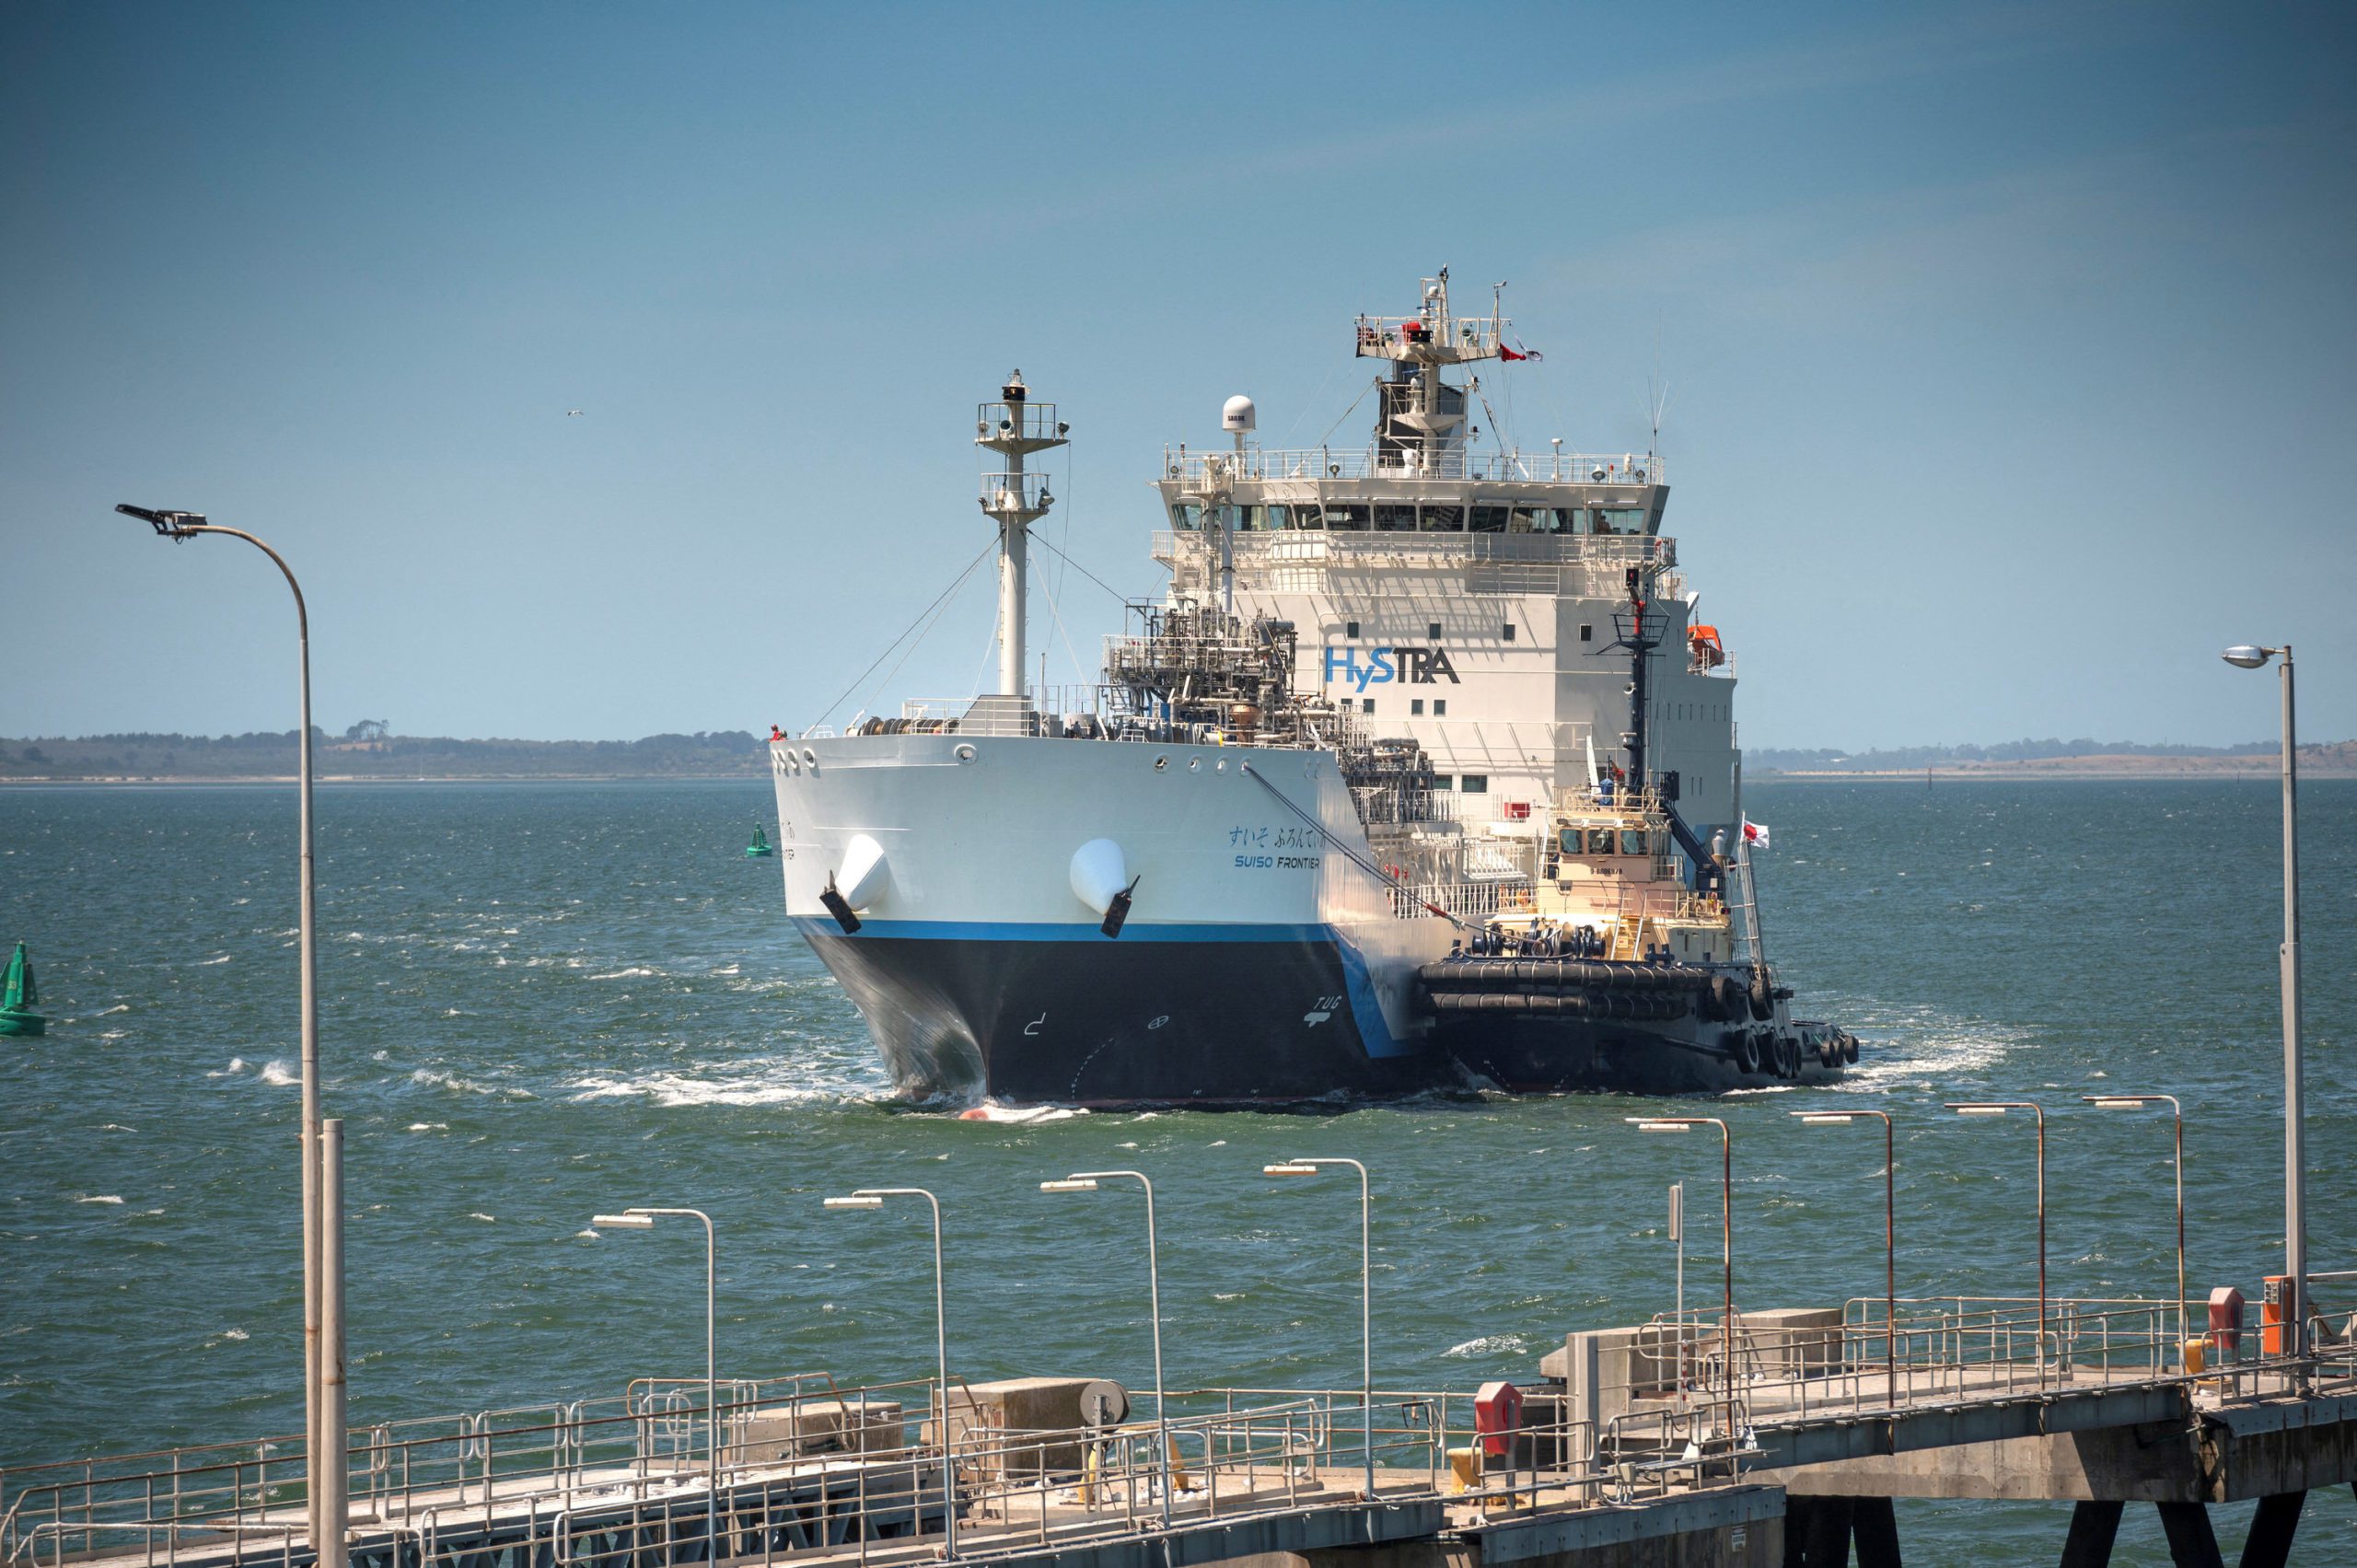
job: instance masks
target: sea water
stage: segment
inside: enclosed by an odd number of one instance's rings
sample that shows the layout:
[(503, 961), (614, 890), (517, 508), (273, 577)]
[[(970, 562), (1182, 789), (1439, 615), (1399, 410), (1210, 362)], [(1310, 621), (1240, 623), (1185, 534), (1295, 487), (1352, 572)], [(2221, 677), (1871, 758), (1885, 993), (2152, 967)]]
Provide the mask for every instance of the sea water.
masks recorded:
[[(995, 1124), (893, 1098), (854, 1010), (781, 917), (779, 863), (741, 854), (770, 796), (746, 784), (344, 785), (319, 792), (320, 1038), (328, 1112), (346, 1120), (351, 1413), (355, 1423), (618, 1391), (632, 1376), (702, 1373), (701, 1231), (597, 1235), (590, 1215), (635, 1203), (703, 1206), (717, 1223), (722, 1376), (825, 1369), (843, 1383), (925, 1376), (932, 1364), (930, 1257), (920, 1210), (826, 1213), (819, 1197), (868, 1184), (928, 1186), (944, 1203), (951, 1357), (960, 1376), (1094, 1375), (1150, 1388), (1142, 1208), (1133, 1193), (1040, 1195), (1039, 1179), (1111, 1164), (1156, 1179), (1169, 1383), (1352, 1388), (1358, 1370), (1356, 1196), (1347, 1180), (1270, 1182), (1261, 1164), (1290, 1156), (1354, 1155), (1374, 1167), (1375, 1376), (1386, 1388), (1464, 1389), (1492, 1376), (1527, 1379), (1566, 1330), (1633, 1322), (1673, 1305), (1665, 1187), (1688, 1183), (1689, 1304), (1717, 1289), (1717, 1141), (1637, 1136), (1620, 1119), (1659, 1101), (1449, 1097), (1331, 1114), (1074, 1113)], [(1944, 1099), (2031, 1098), (2049, 1108), (2049, 1253), (2054, 1295), (2166, 1295), (2176, 1278), (2166, 1117), (2086, 1109), (2082, 1093), (2166, 1091), (2184, 1098), (2190, 1291), (2258, 1283), (2282, 1265), (2279, 809), (2271, 778), (2239, 783), (1754, 784), (1747, 805), (1774, 832), (1759, 867), (1766, 935), (1802, 1010), (1861, 1034), (1866, 1057), (1837, 1090), (1757, 1089), (1701, 1108), (1734, 1126), (1736, 1299), (1762, 1308), (1879, 1295), (1883, 1272), (1880, 1127), (1803, 1127), (1783, 1113), (1810, 1103), (1888, 1109), (1897, 1118), (1900, 1293), (2027, 1295), (2036, 1290), (2035, 1131), (2025, 1119), (1959, 1120)], [(0, 1466), (300, 1430), (295, 794), (284, 787), (0, 789), (0, 939), (29, 941), (52, 1025), (45, 1039), (0, 1041)], [(2303, 794), (2311, 1266), (2355, 1266), (2357, 784), (2323, 780)], [(1900, 1503), (1910, 1563), (2052, 1560), (2069, 1505)], [(2311, 1499), (2297, 1561), (2357, 1561), (2357, 1511), (2343, 1491)], [(2115, 1562), (2168, 1560), (2151, 1509), (2130, 1509)], [(2248, 1507), (2216, 1511), (2231, 1553)], [(2357, 1310), (2357, 1280), (2320, 1300)]]

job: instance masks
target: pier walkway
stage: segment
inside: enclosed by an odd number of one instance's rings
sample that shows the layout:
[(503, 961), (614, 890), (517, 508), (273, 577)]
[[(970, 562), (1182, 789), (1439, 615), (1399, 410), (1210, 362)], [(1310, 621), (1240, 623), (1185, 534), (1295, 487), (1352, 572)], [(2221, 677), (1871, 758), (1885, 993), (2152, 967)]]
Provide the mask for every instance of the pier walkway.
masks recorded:
[[(1898, 1563), (1893, 1497), (2061, 1499), (2079, 1504), (2061, 1561), (2101, 1564), (2127, 1504), (2156, 1504), (2180, 1564), (2221, 1563), (2206, 1505), (2261, 1499), (2246, 1565), (2282, 1562), (2307, 1490), (2357, 1482), (2357, 1349), (2318, 1322), (2318, 1353), (2297, 1362), (2203, 1343), (2191, 1374), (2164, 1303), (1901, 1303), (1895, 1323), (1859, 1309), (1737, 1315), (1731, 1336), (1711, 1318), (1573, 1333), (1530, 1382), (1471, 1391), (1189, 1390), (1153, 1409), (1087, 1426), (1079, 1378), (951, 1385), (940, 1423), (929, 1381), (847, 1389), (819, 1375), (691, 1383), (642, 1378), (619, 1397), (378, 1425), (353, 1431), (347, 1453), (354, 1568), (894, 1568), (950, 1559), (1051, 1568), (1178, 1568), (1249, 1559), (1320, 1568), (1469, 1568), (1484, 1563), (1801, 1565)], [(299, 1438), (274, 1438), (0, 1471), (0, 1568), (308, 1568), (313, 1562)]]

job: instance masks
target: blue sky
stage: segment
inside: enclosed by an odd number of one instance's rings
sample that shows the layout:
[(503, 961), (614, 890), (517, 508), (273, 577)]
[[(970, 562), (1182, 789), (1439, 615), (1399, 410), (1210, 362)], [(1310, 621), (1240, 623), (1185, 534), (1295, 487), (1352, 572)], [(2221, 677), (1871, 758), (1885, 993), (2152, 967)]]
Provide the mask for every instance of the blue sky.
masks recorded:
[[(402, 733), (601, 738), (813, 721), (983, 546), (970, 411), (1014, 365), (1075, 427), (1051, 538), (1123, 593), (1155, 594), (1150, 478), (1163, 442), (1215, 437), (1221, 400), (1249, 391), (1270, 444), (1315, 441), (1357, 392), (1350, 318), (1410, 309), (1416, 279), (1446, 261), (1462, 284), (1510, 280), (1506, 307), (1544, 364), (1492, 371), (1499, 414), (1525, 447), (1643, 447), (1648, 381), (1666, 380), (1671, 532), (1741, 666), (1743, 738), (1756, 745), (1864, 747), (2060, 734), (2223, 743), (2273, 734), (2272, 691), (2215, 659), (2228, 641), (2294, 641), (2308, 737), (2357, 736), (2349, 593), (2357, 577), (2357, 52), (2346, 12), (2272, 6), (1159, 7), (68, 5), (0, 6), (0, 514), (11, 660), (0, 734), (291, 728), (289, 610), (266, 562), (231, 540), (168, 545), (108, 510), (119, 499), (193, 508), (262, 533), (291, 557), (312, 601), (319, 723), (386, 717)], [(989, 657), (990, 598), (981, 573), (888, 683), (856, 689), (843, 709), (970, 691)], [(1120, 618), (1112, 597), (1069, 572), (1033, 631), (1061, 681)]]

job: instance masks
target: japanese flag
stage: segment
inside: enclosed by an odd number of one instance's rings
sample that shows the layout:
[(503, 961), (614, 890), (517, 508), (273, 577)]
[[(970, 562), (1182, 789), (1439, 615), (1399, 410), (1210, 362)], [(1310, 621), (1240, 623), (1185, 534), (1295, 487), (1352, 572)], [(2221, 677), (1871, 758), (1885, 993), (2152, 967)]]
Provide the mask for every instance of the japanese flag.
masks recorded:
[(1743, 824), (1744, 837), (1747, 844), (1762, 849), (1771, 848), (1770, 829), (1765, 825), (1755, 823), (1746, 819)]

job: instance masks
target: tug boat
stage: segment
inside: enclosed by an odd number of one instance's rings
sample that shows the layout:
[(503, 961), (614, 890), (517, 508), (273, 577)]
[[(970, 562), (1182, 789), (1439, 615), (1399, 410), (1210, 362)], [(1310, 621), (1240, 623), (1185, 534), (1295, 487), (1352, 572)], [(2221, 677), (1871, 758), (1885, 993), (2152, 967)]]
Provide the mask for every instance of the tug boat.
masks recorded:
[(1449, 1088), (1697, 1090), (1839, 1074), (1857, 1045), (1829, 1026), (1797, 1021), (1760, 944), (1734, 741), (1735, 660), (1717, 628), (1701, 624), (1662, 521), (1670, 489), (1658, 454), (1527, 453), (1480, 424), (1489, 402), (1469, 365), (1522, 360), (1494, 295), (1488, 316), (1457, 316), (1443, 268), (1407, 317), (1359, 317), (1353, 351), (1374, 364), (1375, 427), (1364, 448), (1263, 449), (1250, 398), (1222, 408), (1222, 443), (1166, 448), (1153, 482), (1167, 527), (1153, 546), (1171, 579), (1160, 601), (1132, 605), (1093, 683), (1053, 688), (1026, 677), (1030, 547), (1055, 498), (1029, 459), (1069, 442), (1071, 427), (1015, 373), (975, 413), (981, 510), (996, 528), (999, 668), (995, 690), (772, 738), (786, 915), (860, 1008), (893, 1079), (905, 1094), (1024, 1104), (1265, 1104), (1394, 1096)]

